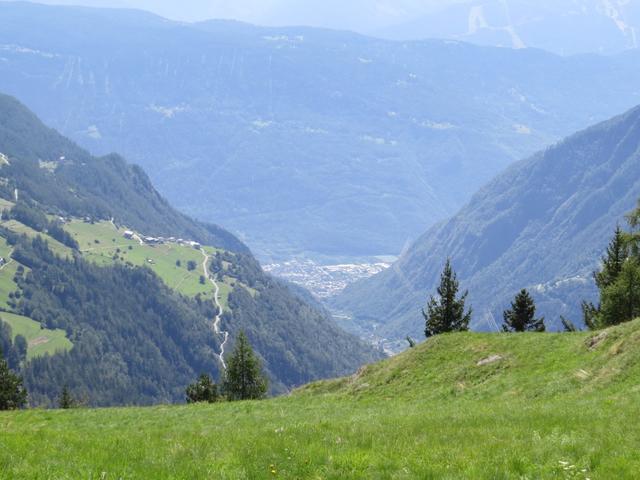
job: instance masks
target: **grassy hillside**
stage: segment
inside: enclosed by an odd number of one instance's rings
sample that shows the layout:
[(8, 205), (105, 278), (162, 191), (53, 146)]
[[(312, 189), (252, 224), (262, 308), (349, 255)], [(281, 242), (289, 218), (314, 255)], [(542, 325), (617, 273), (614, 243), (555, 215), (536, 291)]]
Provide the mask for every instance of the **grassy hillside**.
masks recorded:
[(488, 479), (527, 478), (590, 479), (633, 478), (640, 469), (640, 438), (635, 423), (640, 410), (640, 320), (602, 332), (563, 334), (457, 334), (440, 336), (394, 358), (366, 367), (352, 377), (308, 385), (289, 397), (255, 403), (221, 404), (210, 406), (61, 411), (32, 411), (0, 414), (0, 428), (4, 433), (0, 459), (0, 476), (23, 478), (155, 478), (159, 479), (242, 478), (386, 478)]
[(28, 343), (27, 360), (45, 355), (46, 354), (52, 355), (58, 352), (62, 352), (70, 350), (74, 344), (66, 337), (66, 331), (59, 329), (51, 330), (42, 327), (40, 323), (29, 318), (11, 313), (3, 312), (0, 315), (0, 320), (9, 324), (12, 330), (14, 337), (18, 335), (24, 336)]
[[(85, 259), (102, 266), (108, 266), (126, 262), (136, 266), (146, 266), (155, 272), (168, 287), (188, 297), (199, 296), (203, 299), (213, 300), (213, 288), (210, 282), (200, 280), (204, 275), (203, 252), (186, 245), (168, 244), (154, 246), (146, 244), (142, 245), (137, 240), (123, 238), (124, 229), (106, 221), (91, 223), (76, 219), (69, 222), (64, 227), (78, 243), (80, 253)], [(7, 312), (2, 312), (0, 318), (11, 326), (13, 335), (23, 334), (29, 343), (28, 359), (71, 349), (72, 344), (63, 330), (49, 330), (40, 327), (40, 323), (29, 318)], [(4, 309), (12, 310), (9, 296), (19, 290), (15, 278), (17, 270), (20, 266), (26, 271), (30, 270), (11, 257), (12, 247), (0, 236), (0, 256), (8, 261), (5, 266), (0, 268), (0, 304)], [(13, 232), (26, 235), (31, 238), (38, 236), (44, 237), (53, 252), (63, 257), (73, 258), (73, 250), (65, 246), (48, 235), (38, 232), (16, 220), (9, 220), (0, 223), (4, 227)], [(236, 285), (225, 278), (220, 284), (221, 290), (220, 303), (225, 307), (225, 300)], [(209, 255), (221, 250), (213, 247), (205, 247)], [(190, 261), (194, 264), (194, 269), (189, 268)]]
[[(141, 244), (138, 240), (125, 238), (123, 235), (127, 228), (115, 225), (108, 221), (88, 222), (79, 219), (75, 219), (68, 222), (64, 227), (78, 243), (80, 252), (85, 259), (102, 266), (113, 265), (119, 262), (127, 262), (136, 266), (145, 266), (153, 270), (169, 288), (189, 297), (199, 296), (204, 299), (213, 300), (213, 288), (210, 282), (202, 282), (200, 277), (204, 276), (203, 251), (211, 255), (224, 250), (206, 245), (202, 251), (189, 246), (175, 243), (167, 243), (159, 245)], [(9, 294), (16, 291), (18, 287), (13, 280), (19, 263), (11, 259), (11, 248), (4, 239), (0, 236), (0, 257), (8, 259), (7, 265), (0, 269), (0, 301), (6, 309)], [(53, 252), (64, 257), (73, 258), (73, 251), (50, 236), (36, 231), (16, 220), (7, 220), (0, 223), (4, 227), (13, 232), (31, 237), (41, 236), (45, 238)], [(219, 280), (221, 305), (226, 308), (226, 301), (230, 292), (237, 286), (244, 286), (248, 291), (252, 290), (228, 277), (220, 276)], [(195, 263), (195, 268), (189, 269), (189, 262)]]
[[(210, 282), (200, 282), (200, 277), (204, 275), (203, 262), (204, 258), (202, 252), (189, 246), (170, 243), (154, 246), (140, 243), (134, 239), (123, 238), (124, 227), (119, 228), (107, 221), (92, 224), (81, 221), (73, 221), (65, 226), (66, 230), (70, 232), (78, 242), (82, 255), (89, 260), (102, 265), (109, 265), (117, 261), (129, 262), (138, 266), (147, 266), (156, 272), (169, 287), (187, 296), (194, 296), (199, 294), (212, 300), (213, 289)], [(196, 265), (191, 271), (188, 267), (189, 261)], [(218, 250), (211, 247), (213, 252)]]

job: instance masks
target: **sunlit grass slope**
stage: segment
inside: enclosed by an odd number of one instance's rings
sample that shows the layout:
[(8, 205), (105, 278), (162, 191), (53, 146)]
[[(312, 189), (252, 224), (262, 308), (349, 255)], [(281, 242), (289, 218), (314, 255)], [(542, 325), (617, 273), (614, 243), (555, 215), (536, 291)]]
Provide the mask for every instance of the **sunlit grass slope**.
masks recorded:
[[(65, 225), (65, 229), (77, 240), (81, 255), (86, 259), (103, 266), (112, 265), (119, 262), (150, 268), (172, 289), (186, 296), (193, 297), (199, 295), (204, 299), (213, 299), (214, 288), (204, 277), (204, 257), (202, 252), (187, 245), (180, 245), (174, 242), (160, 245), (141, 245), (137, 240), (124, 238), (125, 227), (118, 227), (107, 221), (90, 223), (76, 218)], [(27, 338), (29, 344), (27, 357), (30, 359), (47, 353), (52, 354), (60, 350), (68, 350), (73, 346), (63, 331), (40, 329), (39, 323), (28, 318), (8, 313), (0, 313), (0, 319), (11, 325), (13, 335), (22, 334)], [(0, 236), (0, 256), (7, 262), (0, 266), (0, 310), (11, 312), (10, 296), (19, 289), (15, 279), (17, 270), (21, 265), (10, 257), (14, 249)], [(50, 247), (57, 255), (72, 259), (74, 251), (48, 235), (38, 232), (15, 220), (0, 222), (4, 227), (14, 232), (32, 237), (40, 236), (46, 239)], [(217, 280), (220, 291), (219, 299), (223, 308), (227, 308), (229, 294), (237, 286), (242, 286), (251, 293), (255, 292), (228, 276), (224, 275)], [(206, 245), (203, 251), (212, 256), (220, 250)], [(28, 268), (22, 266), (27, 273)]]
[(53, 330), (42, 328), (41, 324), (29, 318), (11, 313), (5, 312), (0, 312), (0, 320), (7, 323), (11, 326), (13, 336), (22, 335), (28, 341), (27, 359), (30, 359), (47, 354), (52, 355), (57, 352), (70, 350), (74, 344), (66, 337), (66, 331), (59, 329)]
[[(213, 299), (213, 290), (211, 283), (203, 280), (204, 273), (202, 252), (187, 245), (180, 245), (174, 242), (158, 245), (140, 245), (139, 241), (122, 237), (127, 228), (121, 227), (117, 228), (108, 221), (89, 223), (79, 220), (75, 220), (65, 225), (65, 229), (71, 233), (78, 243), (83, 257), (100, 265), (110, 265), (118, 261), (130, 263), (137, 266), (145, 266), (155, 271), (169, 287), (184, 295), (192, 297), (200, 295), (204, 298)], [(226, 276), (218, 283), (220, 290), (220, 304), (226, 309), (228, 296), (237, 284), (233, 279)], [(212, 256), (220, 250), (209, 246), (204, 246), (203, 251)], [(191, 261), (196, 266), (192, 271), (188, 267)]]
[[(174, 244), (152, 245), (140, 245), (137, 240), (123, 238), (126, 228), (117, 228), (109, 222), (86, 223), (82, 221), (71, 221), (64, 228), (71, 233), (78, 242), (80, 250), (85, 258), (101, 265), (109, 265), (118, 260), (131, 263), (138, 266), (146, 266), (154, 270), (169, 287), (187, 296), (193, 296), (200, 294), (205, 297), (213, 295), (210, 282), (201, 283), (200, 277), (204, 275), (203, 266), (203, 256), (201, 252), (191, 247)], [(195, 267), (192, 271), (188, 269), (189, 262), (193, 262)]]
[(640, 468), (640, 432), (636, 425), (640, 410), (640, 320), (599, 333), (551, 334), (455, 334), (438, 337), (399, 356), (365, 368), (352, 377), (309, 385), (286, 397), (261, 402), (134, 409), (55, 411), (32, 411), (0, 414), (0, 478), (69, 479), (81, 478), (130, 479), (292, 478), (433, 479), (635, 478)]

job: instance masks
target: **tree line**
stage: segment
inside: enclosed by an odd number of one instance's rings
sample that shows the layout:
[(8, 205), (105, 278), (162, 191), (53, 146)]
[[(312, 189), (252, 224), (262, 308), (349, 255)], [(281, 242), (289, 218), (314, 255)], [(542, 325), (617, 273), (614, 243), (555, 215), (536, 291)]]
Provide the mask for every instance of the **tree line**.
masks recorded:
[[(185, 391), (187, 404), (204, 403), (213, 403), (224, 400), (230, 401), (253, 400), (265, 399), (268, 388), (268, 380), (263, 371), (261, 362), (254, 352), (244, 332), (240, 332), (231, 356), (227, 363), (227, 367), (220, 389), (210, 374), (202, 373), (196, 381), (188, 386)], [(20, 409), (26, 405), (28, 397), (27, 391), (22, 378), (10, 369), (8, 361), (3, 358), (3, 349), (0, 348), (0, 411)], [(59, 394), (57, 406), (61, 409), (70, 409), (86, 404), (86, 400), (80, 400), (71, 393), (68, 385), (64, 384)]]
[[(597, 304), (585, 301), (582, 305), (583, 322), (588, 329), (595, 330), (630, 321), (640, 316), (640, 201), (637, 208), (626, 217), (630, 231), (625, 231), (618, 225), (604, 255), (601, 260), (601, 268), (593, 273), (600, 299)], [(448, 258), (441, 274), (436, 296), (431, 295), (422, 313), (425, 324), (425, 334), (427, 338), (443, 333), (468, 331), (473, 309), (466, 307), (468, 291), (461, 293), (458, 278)], [(510, 308), (503, 312), (503, 322), (501, 330), (505, 332), (544, 332), (546, 329), (543, 317), (537, 319), (535, 301), (526, 289), (522, 289), (515, 297)], [(568, 319), (560, 317), (565, 331), (578, 331), (576, 325)], [(416, 343), (411, 338), (407, 338), (411, 347)]]

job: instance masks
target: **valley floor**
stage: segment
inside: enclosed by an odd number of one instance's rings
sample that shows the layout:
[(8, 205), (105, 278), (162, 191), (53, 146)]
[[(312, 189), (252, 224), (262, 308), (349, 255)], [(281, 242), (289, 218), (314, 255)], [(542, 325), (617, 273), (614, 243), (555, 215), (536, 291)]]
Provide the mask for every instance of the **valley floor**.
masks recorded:
[(640, 320), (604, 331), (566, 334), (458, 334), (438, 336), (394, 358), (365, 367), (352, 377), (310, 384), (288, 396), (260, 402), (223, 403), (211, 405), (59, 411), (35, 410), (0, 414), (0, 478), (57, 479), (246, 479), (260, 478), (341, 479), (512, 479), (609, 479), (636, 478), (640, 468), (640, 432), (637, 427), (640, 410)]

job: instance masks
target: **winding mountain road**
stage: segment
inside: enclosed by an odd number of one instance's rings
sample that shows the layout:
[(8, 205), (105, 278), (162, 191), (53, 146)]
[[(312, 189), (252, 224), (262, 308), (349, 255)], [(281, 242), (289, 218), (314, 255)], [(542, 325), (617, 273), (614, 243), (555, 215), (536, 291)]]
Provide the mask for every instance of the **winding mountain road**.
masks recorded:
[(221, 330), (220, 325), (221, 322), (222, 308), (219, 301), (219, 287), (216, 281), (212, 277), (208, 269), (208, 263), (211, 257), (202, 249), (201, 251), (204, 257), (202, 267), (203, 265), (204, 274), (205, 278), (213, 284), (214, 288), (214, 302), (217, 312), (213, 322), (213, 327), (215, 334), (224, 336), (224, 340), (220, 347), (220, 352), (218, 356), (225, 372), (227, 368), (224, 358), (225, 348), (229, 338), (229, 332)]

